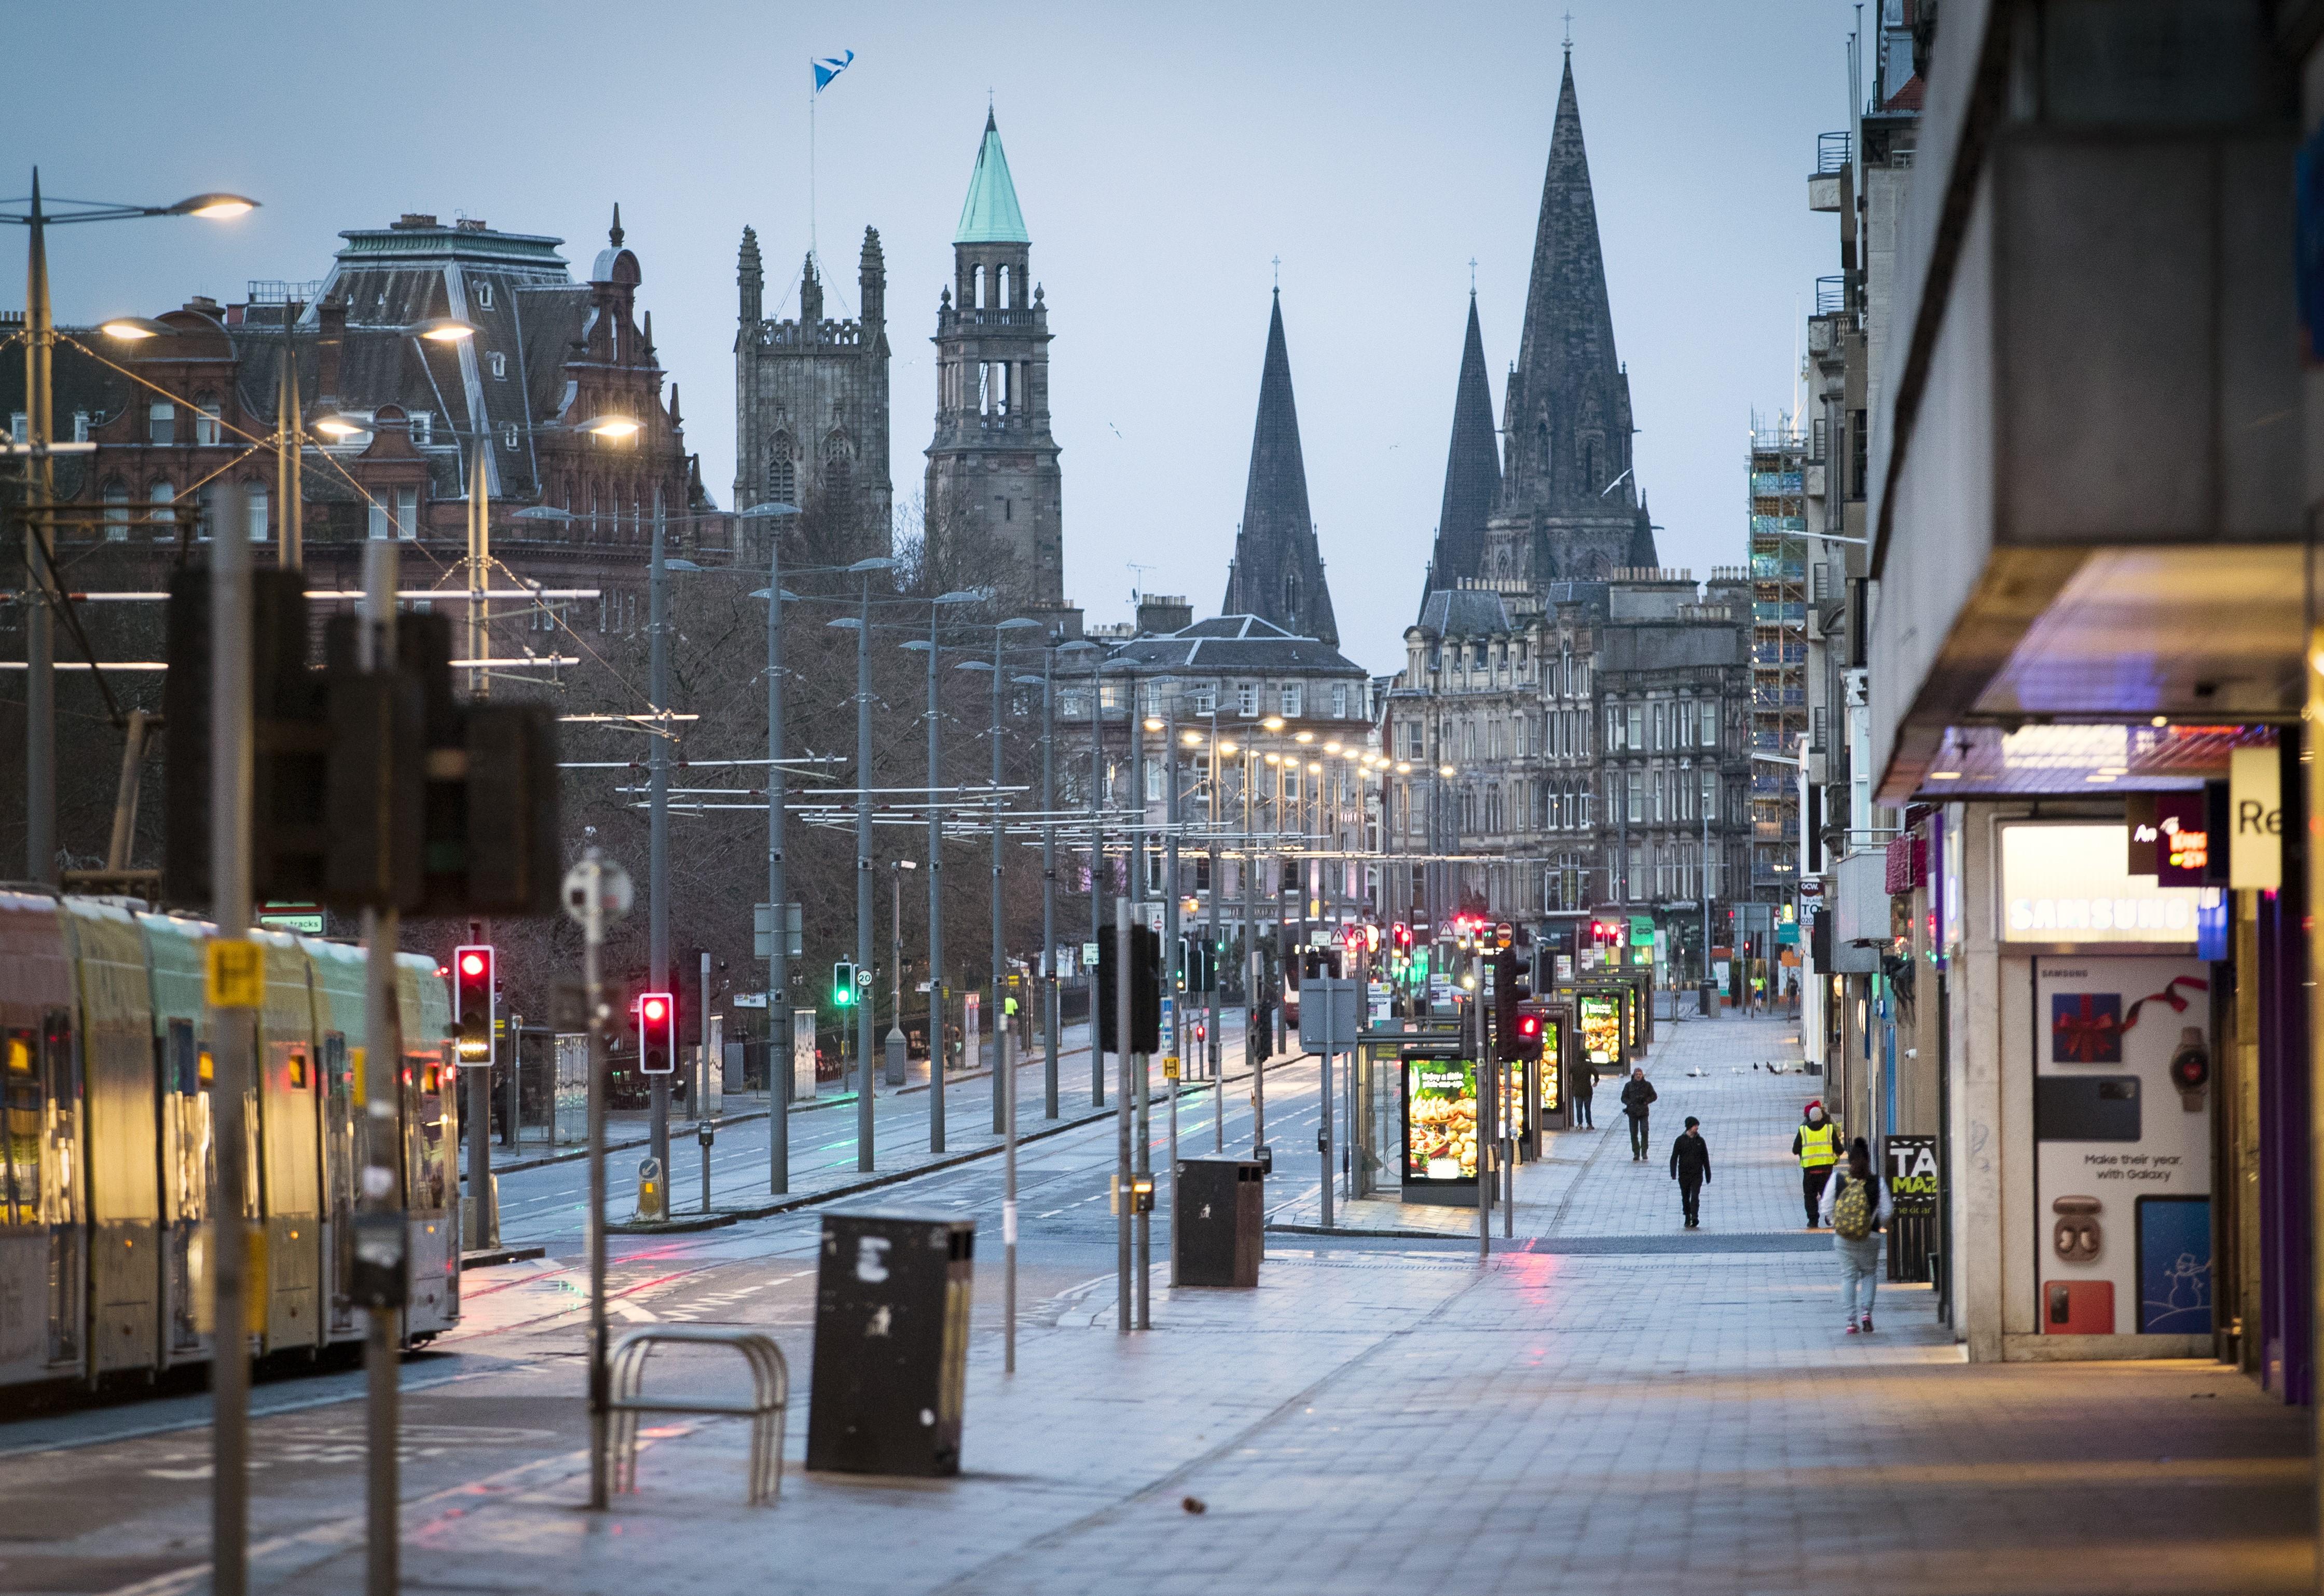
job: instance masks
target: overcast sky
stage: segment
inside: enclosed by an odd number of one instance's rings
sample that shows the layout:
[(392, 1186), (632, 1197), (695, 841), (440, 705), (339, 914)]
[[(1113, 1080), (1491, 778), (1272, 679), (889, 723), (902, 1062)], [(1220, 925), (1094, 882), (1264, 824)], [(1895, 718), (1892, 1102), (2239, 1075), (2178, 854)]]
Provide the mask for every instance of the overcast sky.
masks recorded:
[[(1127, 619), (1133, 586), (1218, 607), (1241, 502), (1277, 257), (1310, 489), (1346, 653), (1377, 671), (1398, 665), (1439, 503), (1472, 257), (1497, 413), (1515, 346), (1559, 78), (1563, 5), (1057, 5), (438, 4), (26, 5), (7, 6), (14, 71), (0, 112), (0, 145), (61, 195), (154, 203), (212, 187), (248, 192), (265, 208), (233, 224), (161, 220), (60, 230), (51, 247), (59, 318), (163, 310), (196, 292), (239, 300), (248, 279), (323, 277), (338, 233), (420, 209), (562, 238), (584, 272), (618, 200), (666, 368), (683, 388), (688, 437), (718, 503), (732, 501), (735, 244), (747, 222), (765, 247), (770, 314), (796, 314), (796, 268), (809, 241), (808, 61), (852, 48), (856, 61), (816, 102), (816, 214), (835, 315), (854, 311), (853, 263), (864, 225), (880, 228), (889, 261), (895, 488), (901, 505), (919, 488), (935, 402), (928, 334), (991, 92), (1051, 310), (1053, 428), (1062, 448), (1067, 594), (1096, 622)], [(1579, 93), (1620, 347), (1642, 431), (1636, 454), (1666, 565), (1707, 568), (1743, 558), (1747, 426), (1791, 405), (1803, 309), (1836, 263), (1836, 219), (1804, 209), (1815, 134), (1846, 125), (1845, 0), (1570, 0)], [(21, 283), (21, 234), (0, 269)]]

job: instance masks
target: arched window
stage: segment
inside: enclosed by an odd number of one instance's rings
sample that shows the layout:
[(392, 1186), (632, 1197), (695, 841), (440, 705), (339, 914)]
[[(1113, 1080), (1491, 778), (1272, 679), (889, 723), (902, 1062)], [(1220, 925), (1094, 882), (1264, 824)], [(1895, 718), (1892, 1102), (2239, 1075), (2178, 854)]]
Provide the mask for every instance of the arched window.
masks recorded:
[(115, 476), (106, 480), (103, 489), (105, 535), (108, 540), (125, 540), (129, 534), (129, 487), (123, 479)]
[(1011, 309), (1011, 272), (1010, 266), (1002, 265), (998, 271), (998, 307), (1002, 309)]
[(770, 444), (767, 484), (769, 498), (774, 502), (797, 505), (797, 474), (793, 441), (788, 431), (777, 431)]
[(987, 283), (985, 266), (979, 264), (973, 269), (973, 308), (980, 310), (986, 308)]
[(1537, 447), (1540, 467), (1545, 475), (1551, 466), (1550, 452), (1550, 432), (1547, 423), (1545, 420), (1537, 423)]
[(153, 529), (157, 533), (171, 534), (176, 530), (175, 523), (169, 514), (176, 495), (174, 486), (169, 480), (163, 479), (153, 483), (149, 490), (148, 500), (152, 508)]
[(207, 392), (197, 395), (193, 429), (194, 443), (202, 446), (214, 446), (218, 442), (219, 433), (218, 401), (216, 393)]
[(851, 497), (853, 490), (853, 450), (843, 435), (835, 435), (826, 441), (823, 485), (827, 494), (841, 499)]
[(1299, 614), (1299, 586), (1297, 572), (1288, 570), (1284, 577), (1284, 610), (1286, 620), (1295, 622)]

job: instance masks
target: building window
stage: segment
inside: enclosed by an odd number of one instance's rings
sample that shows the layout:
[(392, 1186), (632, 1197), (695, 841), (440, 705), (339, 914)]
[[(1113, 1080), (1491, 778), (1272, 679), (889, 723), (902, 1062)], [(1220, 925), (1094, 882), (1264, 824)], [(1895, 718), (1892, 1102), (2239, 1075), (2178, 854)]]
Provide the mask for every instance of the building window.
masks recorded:
[(269, 535), (269, 492), (263, 484), (244, 484), (247, 536), (252, 542), (265, 542)]
[(493, 351), (489, 354), (488, 357), (491, 374), (493, 378), (505, 380), (506, 374), (506, 356), (504, 352)]
[(16, 411), (12, 413), (10, 422), (10, 438), (14, 443), (20, 445), (29, 443), (29, 412)]
[(1194, 714), (1207, 715), (1216, 712), (1218, 697), (1217, 684), (1210, 682), (1199, 683), (1192, 688), (1191, 700)]
[(1633, 771), (1627, 776), (1627, 819), (1632, 823), (1643, 823), (1646, 816), (1645, 778), (1641, 772)]
[(1718, 787), (1717, 774), (1711, 770), (1701, 773), (1700, 783), (1702, 815), (1704, 819), (1715, 820), (1719, 818)]
[(124, 540), (128, 535), (130, 512), (128, 506), (130, 494), (127, 484), (117, 476), (107, 480), (103, 488), (105, 538), (109, 540)]
[(1297, 682), (1286, 682), (1280, 687), (1280, 714), (1286, 718), (1298, 718), (1302, 716), (1304, 699), (1304, 685)]
[(175, 521), (171, 512), (176, 495), (173, 484), (165, 479), (153, 484), (149, 491), (149, 502), (152, 506), (156, 531), (165, 535), (175, 532)]
[(1245, 718), (1256, 717), (1259, 713), (1259, 688), (1258, 684), (1247, 682), (1238, 684), (1236, 688), (1237, 714)]
[(1628, 707), (1627, 721), (1628, 747), (1633, 751), (1643, 751), (1645, 747), (1645, 709), (1643, 705), (1633, 705)]
[(1333, 719), (1343, 720), (1349, 718), (1349, 687), (1347, 683), (1335, 683), (1333, 687), (1332, 700), (1333, 706), (1332, 715)]
[(72, 421), (72, 442), (89, 442), (90, 415), (87, 410), (74, 411)]
[(409, 422), (411, 439), (416, 446), (427, 446), (432, 444), (432, 411), (420, 411), (410, 413)]
[(1715, 748), (1719, 745), (1718, 702), (1714, 699), (1707, 699), (1701, 702), (1699, 744), (1707, 748)]
[(1110, 680), (1102, 679), (1100, 684), (1099, 706), (1102, 714), (1115, 714), (1125, 710), (1128, 700), (1124, 682), (1118, 678)]
[(503, 434), (503, 447), (509, 450), (513, 451), (519, 447), (519, 428), (512, 423), (505, 428)]
[(219, 434), (218, 401), (215, 393), (204, 393), (197, 397), (193, 425), (193, 440), (198, 446), (213, 447), (218, 443)]
[(1150, 803), (1162, 801), (1167, 796), (1165, 767), (1161, 759), (1149, 755), (1145, 758), (1145, 774), (1144, 786), (1146, 800)]
[(476, 284), (476, 301), (479, 309), (492, 309), (493, 302), (493, 288), (490, 281), (479, 281)]
[(166, 446), (175, 444), (175, 407), (172, 402), (163, 400), (152, 401), (149, 407), (149, 443), (157, 446)]
[(397, 536), (403, 540), (415, 540), (419, 535), (419, 491), (417, 487), (400, 487), (394, 490), (395, 518)]

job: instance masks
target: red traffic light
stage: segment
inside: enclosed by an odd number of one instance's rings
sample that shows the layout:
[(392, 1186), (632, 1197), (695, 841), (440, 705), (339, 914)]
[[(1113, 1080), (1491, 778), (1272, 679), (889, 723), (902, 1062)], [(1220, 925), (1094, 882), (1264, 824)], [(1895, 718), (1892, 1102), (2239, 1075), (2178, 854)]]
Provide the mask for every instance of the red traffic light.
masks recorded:
[(650, 992), (640, 995), (638, 1005), (641, 1073), (651, 1075), (675, 1073), (674, 999), (669, 992)]
[(1517, 1024), (1517, 1030), (1521, 1038), (1529, 1039), (1539, 1035), (1541, 1029), (1541, 1019), (1536, 1015), (1526, 1014), (1520, 1016)]
[(457, 1056), (463, 1064), (483, 1065), (492, 1062), (496, 1003), (494, 948), (488, 945), (470, 945), (456, 948), (453, 964), (455, 974), (453, 997)]
[(654, 996), (645, 1000), (641, 1006), (644, 1018), (650, 1022), (661, 1020), (667, 1013), (667, 1003), (661, 997)]

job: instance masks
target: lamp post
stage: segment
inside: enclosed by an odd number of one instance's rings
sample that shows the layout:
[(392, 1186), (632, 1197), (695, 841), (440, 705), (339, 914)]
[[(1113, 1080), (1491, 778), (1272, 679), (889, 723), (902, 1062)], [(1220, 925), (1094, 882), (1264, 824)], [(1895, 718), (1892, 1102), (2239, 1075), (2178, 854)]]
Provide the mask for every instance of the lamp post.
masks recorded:
[[(892, 558), (874, 557), (850, 564), (846, 572), (862, 576), (860, 616), (842, 618), (830, 623), (835, 627), (852, 627), (857, 631), (856, 877), (856, 968), (860, 972), (872, 968), (873, 939), (872, 807), (871, 638), (871, 589), (873, 574), (892, 569), (897, 563)], [(859, 1173), (873, 1170), (875, 1151), (871, 1004), (856, 1001), (857, 1162)]]
[(929, 637), (904, 643), (906, 650), (927, 651), (926, 687), (927, 782), (928, 808), (927, 929), (930, 1001), (929, 1046), (930, 1066), (929, 1149), (933, 1154), (945, 1151), (945, 1028), (950, 1010), (943, 947), (941, 761), (941, 715), (938, 693), (939, 629), (944, 607), (983, 601), (985, 595), (976, 590), (954, 590), (930, 598)]
[(1060, 1117), (1058, 1026), (1059, 1008), (1056, 965), (1056, 835), (1055, 807), (1055, 668), (1057, 648), (1054, 633), (1043, 655), (1042, 687), (1044, 721), (1042, 755), (1043, 863), (1043, 1012), (1045, 1066), (1045, 1117), (1053, 1121)]
[[(1097, 645), (1078, 639), (1058, 651), (1086, 655), (1090, 671), (1091, 774), (1089, 792), (1091, 939), (1093, 946), (1102, 940), (1104, 846), (1101, 805), (1103, 779), (1102, 686), (1102, 650)], [(1087, 1023), (1092, 1070), (1092, 1108), (1102, 1108), (1104, 1100), (1103, 1056), (1099, 1043), (1099, 1002), (1105, 1001), (1093, 964), (1084, 973), (1089, 996)]]
[(1003, 986), (1006, 957), (1003, 894), (1003, 820), (1000, 789), (1004, 778), (1001, 725), (1003, 654), (1009, 632), (1040, 628), (1040, 622), (1015, 616), (994, 623), (991, 733), (991, 778), (992, 785), (991, 931), (991, 1000), (995, 1042), (993, 1051), (993, 1129), (996, 1135), (1005, 1132), (1012, 1100), (1003, 1075), (1010, 1070)]
[[(52, 355), (55, 342), (45, 234), (48, 226), (179, 215), (226, 220), (254, 209), (258, 202), (230, 194), (205, 192), (161, 208), (65, 199), (44, 205), (37, 167), (23, 211), (0, 210), (0, 221), (28, 227), (25, 330), (27, 436), (7, 452), (26, 457), (24, 506), (27, 579), (38, 597), (26, 614), (26, 720), (25, 748), (27, 879), (53, 885), (60, 881), (56, 824), (56, 718), (53, 609), (59, 590), (54, 566), (54, 454), (84, 451), (94, 446), (59, 445), (54, 435)], [(226, 1534), (222, 1508), (213, 1575), (220, 1592), (239, 1591), (246, 1582), (247, 1525), (243, 1480), (244, 1460), (236, 1460), (235, 1482), (229, 1489), (223, 1466), (218, 1472), (219, 1494), (234, 1497), (232, 1534)], [(246, 1380), (235, 1392), (246, 1406)]]
[(742, 518), (766, 521), (769, 549), (767, 660), (768, 817), (768, 893), (773, 928), (770, 938), (767, 1001), (767, 1060), (770, 1130), (770, 1193), (788, 1193), (788, 1108), (792, 1087), (792, 1008), (788, 989), (788, 907), (785, 848), (786, 773), (782, 685), (784, 677), (782, 613), (785, 596), (781, 584), (780, 520), (801, 513), (797, 506), (770, 501), (740, 512)]

